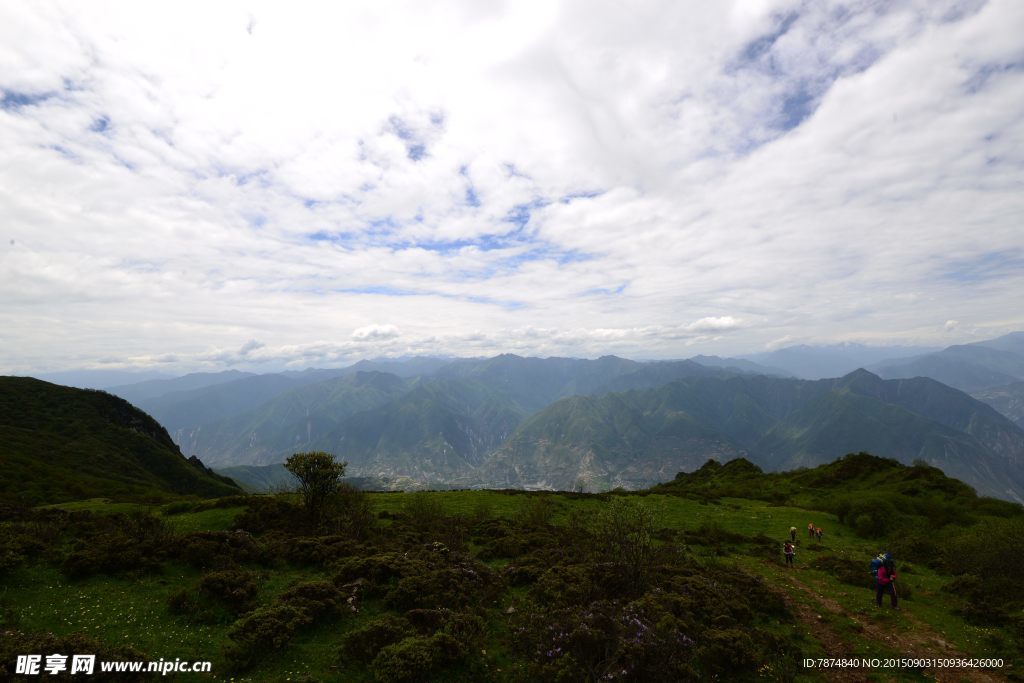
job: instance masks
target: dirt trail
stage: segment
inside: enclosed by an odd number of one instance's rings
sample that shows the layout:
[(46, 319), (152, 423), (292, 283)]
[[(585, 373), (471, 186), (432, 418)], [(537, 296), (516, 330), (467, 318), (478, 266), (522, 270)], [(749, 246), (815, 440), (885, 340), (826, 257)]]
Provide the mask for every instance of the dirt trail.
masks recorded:
[[(791, 586), (810, 598), (811, 602), (818, 606), (818, 610), (784, 593), (787, 602), (798, 618), (809, 626), (831, 657), (851, 656), (851, 645), (843, 639), (823, 617), (824, 612), (834, 615), (840, 615), (857, 623), (859, 632), (868, 639), (885, 644), (889, 649), (909, 658), (969, 658), (931, 629), (930, 625), (900, 610), (902, 619), (912, 624), (914, 628), (898, 631), (886, 624), (876, 623), (848, 611), (835, 600), (822, 594), (818, 590), (802, 581), (796, 572), (777, 573), (778, 579), (787, 579)], [(968, 681), (974, 683), (996, 683), (1006, 681), (1005, 677), (994, 672), (972, 669), (923, 669), (924, 674), (941, 683)], [(827, 673), (831, 681), (867, 681), (869, 672), (884, 675), (884, 670), (873, 671), (832, 669)]]

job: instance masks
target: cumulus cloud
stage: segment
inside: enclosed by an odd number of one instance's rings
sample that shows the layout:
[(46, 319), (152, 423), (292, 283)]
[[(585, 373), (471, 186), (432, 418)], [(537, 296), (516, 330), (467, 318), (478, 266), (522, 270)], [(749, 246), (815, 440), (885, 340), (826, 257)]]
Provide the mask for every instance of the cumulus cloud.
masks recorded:
[(400, 336), (400, 330), (394, 325), (368, 325), (355, 330), (352, 335), (352, 339), (359, 341), (380, 340), (384, 340), (393, 339)]
[(740, 326), (742, 321), (730, 316), (722, 316), (718, 317), (708, 317), (702, 318), (686, 326), (687, 331), (700, 332), (722, 331), (734, 329)]
[[(593, 3), (573, 2), (489, 4), (466, 2), (300, 6), (178, 3), (160, 8), (124, 3), (104, 11), (77, 3), (7, 3), (0, 11), (0, 218), (0, 364), (10, 372), (94, 365), (105, 359), (202, 365), (339, 362), (359, 355), (531, 353), (591, 355), (612, 352), (656, 357), (752, 351), (781, 338), (943, 343), (976, 328), (996, 334), (1024, 326), (1024, 198), (1019, 191), (1024, 169), (1024, 51), (1016, 27), (1024, 24), (1024, 6), (1011, 0), (969, 2), (925, 0), (867, 7), (853, 2)], [(934, 321), (956, 319), (962, 326), (939, 329)]]

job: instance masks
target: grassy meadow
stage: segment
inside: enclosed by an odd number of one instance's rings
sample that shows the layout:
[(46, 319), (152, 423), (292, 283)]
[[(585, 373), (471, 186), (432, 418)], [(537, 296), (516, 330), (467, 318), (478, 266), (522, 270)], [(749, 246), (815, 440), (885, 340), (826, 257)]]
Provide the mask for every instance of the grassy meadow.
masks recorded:
[[(155, 505), (94, 499), (40, 508), (4, 508), (0, 530), (6, 542), (0, 560), (1, 667), (11, 675), (16, 654), (82, 651), (94, 646), (101, 659), (211, 660), (213, 675), (171, 674), (175, 680), (330, 681), (498, 680), (1010, 680), (1024, 677), (1019, 592), (1002, 587), (995, 596), (982, 589), (1005, 574), (999, 553), (966, 571), (934, 548), (959, 543), (969, 552), (971, 539), (996, 524), (1015, 533), (1021, 517), (1010, 507), (989, 508), (966, 497), (951, 500), (966, 510), (960, 522), (935, 525), (926, 538), (907, 538), (921, 521), (910, 514), (878, 538), (866, 533), (833, 493), (811, 508), (809, 494), (787, 496), (801, 504), (784, 504), (756, 473), (717, 473), (719, 487), (699, 477), (639, 493), (583, 494), (500, 491), (365, 493), (350, 491), (318, 520), (310, 520), (296, 495), (246, 496)], [(804, 667), (804, 658), (1000, 658), (1002, 668), (952, 670), (941, 666), (832, 670)], [(896, 552), (901, 610), (876, 609), (867, 563), (883, 546)], [(785, 567), (781, 547), (791, 525), (798, 528), (795, 568)], [(807, 538), (808, 521), (824, 529), (821, 542)], [(718, 495), (723, 487), (734, 494), (748, 484), (750, 496)], [(839, 478), (848, 491), (857, 490), (854, 480)], [(885, 494), (900, 508), (896, 490)]]

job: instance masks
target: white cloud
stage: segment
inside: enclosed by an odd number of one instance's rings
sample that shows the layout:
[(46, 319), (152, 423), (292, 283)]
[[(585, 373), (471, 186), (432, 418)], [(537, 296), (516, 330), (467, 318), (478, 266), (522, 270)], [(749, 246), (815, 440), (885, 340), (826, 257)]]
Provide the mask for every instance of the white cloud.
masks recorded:
[(352, 339), (357, 341), (382, 340), (394, 339), (400, 336), (400, 330), (394, 325), (368, 325), (355, 330), (352, 335)]
[[(299, 6), (179, 3), (164, 6), (9, 3), (0, 10), (0, 146), (0, 370), (42, 370), (123, 358), (139, 364), (326, 363), (363, 354), (624, 353), (653, 357), (750, 351), (780, 338), (944, 342), (978, 328), (995, 334), (1024, 326), (1024, 198), (1019, 191), (1024, 167), (1024, 50), (1015, 27), (1024, 25), (1023, 6), (1008, 0), (966, 3), (923, 1), (865, 8), (849, 3), (756, 2), (601, 5), (577, 2), (495, 5), (470, 2)], [(935, 320), (961, 320), (957, 329), (936, 329)]]

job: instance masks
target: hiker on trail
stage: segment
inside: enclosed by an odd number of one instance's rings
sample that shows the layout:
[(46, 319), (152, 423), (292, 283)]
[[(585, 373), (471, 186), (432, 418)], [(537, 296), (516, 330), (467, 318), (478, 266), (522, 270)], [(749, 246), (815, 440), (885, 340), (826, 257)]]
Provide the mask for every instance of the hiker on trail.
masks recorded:
[(784, 545), (784, 553), (787, 566), (794, 566), (795, 545), (790, 541), (786, 541)]
[(815, 534), (815, 527), (813, 523), (814, 522), (809, 522), (807, 526), (809, 537), (809, 538), (813, 538)]
[(876, 577), (876, 606), (881, 607), (884, 594), (888, 593), (890, 597), (890, 601), (892, 609), (898, 609), (897, 599), (897, 595), (895, 587), (896, 575), (895, 566), (891, 557), (887, 557), (878, 569)]
[(823, 531), (820, 527), (815, 529), (815, 536), (818, 543), (820, 543), (822, 539)]
[(789, 531), (790, 531), (791, 540), (795, 542), (796, 539), (797, 529), (795, 526), (791, 526)]
[(883, 550), (878, 553), (878, 555), (871, 560), (869, 564), (869, 569), (871, 577), (871, 585), (876, 585), (878, 568), (879, 569), (886, 559), (892, 557), (889, 553)]

